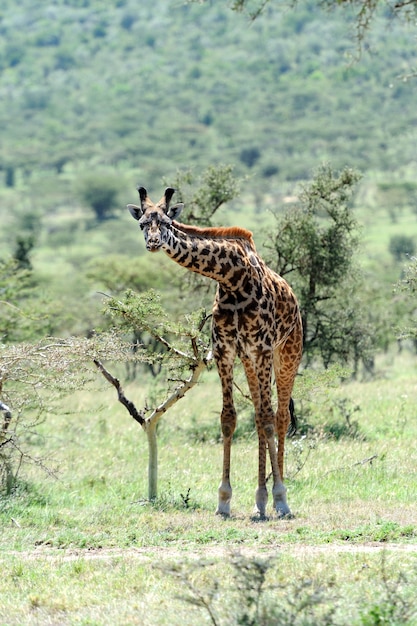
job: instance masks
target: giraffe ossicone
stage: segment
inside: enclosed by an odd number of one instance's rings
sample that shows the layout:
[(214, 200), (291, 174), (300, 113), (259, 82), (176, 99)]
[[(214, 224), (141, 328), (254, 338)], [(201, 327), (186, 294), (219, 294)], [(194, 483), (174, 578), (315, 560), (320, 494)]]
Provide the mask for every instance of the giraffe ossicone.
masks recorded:
[[(250, 231), (240, 227), (201, 228), (183, 224), (177, 221), (183, 207), (182, 203), (170, 205), (175, 189), (168, 187), (158, 203), (153, 204), (144, 187), (138, 187), (140, 206), (129, 204), (128, 209), (143, 231), (147, 250), (154, 252), (162, 250), (176, 263), (189, 270), (215, 280), (218, 285), (213, 307), (212, 328), (212, 350), (221, 382), (223, 398), (221, 425), (223, 440), (223, 471), (218, 493), (217, 513), (229, 516), (232, 496), (230, 474), (232, 437), (236, 427), (237, 416), (233, 399), (233, 370), (236, 356), (242, 361), (255, 411), (255, 421), (258, 437), (258, 485), (255, 496), (255, 511), (261, 518), (265, 517), (268, 497), (266, 482), (266, 457), (268, 451), (273, 479), (272, 492), (274, 509), (279, 517), (291, 515), (283, 482), (284, 450), (285, 438), (291, 418), (291, 398), (295, 377), (301, 360), (303, 340), (301, 316), (295, 295), (286, 281), (266, 265), (258, 254)], [(274, 412), (271, 400), (272, 374), (277, 385), (278, 407)]]

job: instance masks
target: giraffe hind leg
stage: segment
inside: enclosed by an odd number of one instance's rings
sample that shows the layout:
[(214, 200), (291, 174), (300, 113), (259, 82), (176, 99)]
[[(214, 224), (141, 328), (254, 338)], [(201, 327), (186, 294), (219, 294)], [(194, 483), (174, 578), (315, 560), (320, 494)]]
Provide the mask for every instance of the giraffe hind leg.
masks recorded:
[(258, 469), (258, 485), (255, 496), (255, 512), (261, 519), (265, 517), (268, 494), (266, 484), (266, 453), (268, 449), (273, 479), (272, 491), (275, 511), (281, 517), (290, 515), (290, 510), (286, 501), (286, 489), (282, 482), (279, 468), (275, 436), (275, 415), (271, 403), (271, 389), (272, 357), (266, 353), (262, 353), (255, 361), (249, 358), (242, 358), (255, 410), (255, 418), (257, 429), (259, 446)]
[[(294, 382), (301, 356), (301, 349), (299, 344), (301, 340), (298, 336), (294, 339), (291, 335), (284, 346), (274, 352), (274, 368), (278, 399), (278, 407), (276, 415), (276, 429), (278, 445), (278, 459), (279, 471), (282, 482), (284, 478), (284, 455), (285, 439), (290, 425), (290, 433), (294, 434), (296, 430), (296, 419), (294, 409), (294, 404), (291, 396), (293, 388)], [(280, 494), (277, 494), (277, 505), (279, 509), (279, 502)]]

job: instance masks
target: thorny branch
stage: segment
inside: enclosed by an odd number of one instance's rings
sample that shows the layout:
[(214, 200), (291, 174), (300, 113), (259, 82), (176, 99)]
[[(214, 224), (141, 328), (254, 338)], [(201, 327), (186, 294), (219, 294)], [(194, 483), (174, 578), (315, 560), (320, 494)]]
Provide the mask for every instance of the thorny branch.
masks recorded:
[(103, 375), (116, 389), (118, 394), (118, 398), (121, 403), (125, 406), (131, 416), (142, 426), (144, 425), (145, 421), (143, 414), (143, 412), (139, 412), (136, 408), (133, 402), (127, 399), (125, 395), (121, 385), (118, 379), (112, 376), (99, 360), (94, 359), (94, 363), (99, 370)]
[(153, 410), (152, 414), (148, 418), (144, 419), (144, 411), (138, 411), (134, 403), (127, 399), (120, 383), (118, 379), (112, 376), (99, 360), (94, 360), (95, 365), (103, 375), (117, 390), (119, 400), (126, 408), (131, 416), (146, 430), (149, 423), (153, 422), (157, 422), (164, 413), (179, 400), (196, 384), (201, 374), (207, 367), (210, 357), (204, 359), (200, 359), (192, 369), (192, 373), (190, 377), (182, 382), (166, 400)]
[(166, 400), (157, 407), (154, 410), (148, 419), (150, 421), (158, 421), (161, 416), (172, 406), (186, 394), (197, 382), (202, 372), (207, 368), (208, 362), (210, 357), (199, 360), (192, 368), (192, 375), (187, 379), (178, 387), (174, 391)]
[[(194, 386), (203, 370), (206, 369), (212, 357), (211, 351), (205, 356), (201, 356), (196, 334), (189, 337), (191, 343), (192, 355), (186, 353), (178, 349), (161, 336), (151, 325), (145, 325), (149, 333), (171, 353), (185, 360), (191, 372), (190, 377), (182, 382), (165, 401), (153, 410), (152, 414), (147, 418), (145, 418), (146, 408), (139, 412), (133, 402), (127, 399), (125, 395), (119, 380), (112, 375), (104, 366), (100, 360), (94, 358), (94, 363), (99, 370), (108, 381), (116, 388), (119, 400), (125, 407), (133, 418), (146, 430), (150, 423), (156, 423), (162, 414), (166, 412), (169, 408), (185, 395), (188, 390)], [(202, 331), (206, 323), (210, 318), (212, 314), (206, 315), (204, 312), (198, 325), (198, 332)], [(117, 301), (119, 306), (123, 308), (124, 306), (123, 302)], [(108, 297), (107, 294), (101, 294)]]
[(364, 465), (368, 463), (372, 465), (373, 461), (378, 458), (378, 454), (375, 454), (371, 456), (356, 462), (349, 466), (344, 466), (337, 468), (332, 469), (327, 471), (324, 475), (325, 476), (331, 473), (339, 471), (344, 471), (348, 469), (350, 469), (357, 466)]

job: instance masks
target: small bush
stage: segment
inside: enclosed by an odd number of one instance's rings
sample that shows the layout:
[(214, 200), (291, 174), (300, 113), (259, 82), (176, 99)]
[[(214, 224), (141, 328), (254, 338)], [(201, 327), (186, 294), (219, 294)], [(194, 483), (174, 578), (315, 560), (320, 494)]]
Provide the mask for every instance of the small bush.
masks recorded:
[(240, 161), (246, 165), (250, 168), (252, 168), (260, 158), (261, 154), (260, 150), (256, 147), (252, 147), (250, 148), (246, 148), (241, 150), (239, 157)]
[[(332, 579), (319, 581), (301, 577), (296, 583), (279, 582), (277, 558), (250, 558), (237, 553), (230, 556), (225, 566), (231, 569), (231, 576), (224, 577), (220, 585), (218, 572), (210, 571), (217, 564), (213, 561), (205, 562), (181, 563), (162, 568), (176, 579), (181, 590), (178, 599), (202, 611), (214, 626), (240, 625), (247, 626), (317, 626), (333, 626), (350, 623), (365, 626), (401, 626), (414, 623), (417, 611), (414, 589), (416, 574), (408, 576), (401, 573), (395, 577), (387, 571), (386, 557), (383, 553), (380, 573), (381, 593), (375, 598), (364, 600), (362, 605), (353, 601), (349, 607), (349, 622), (341, 602), (341, 598)], [(352, 614), (358, 617), (352, 622)], [(228, 611), (221, 610), (226, 606)]]
[(405, 261), (407, 257), (409, 257), (415, 254), (416, 248), (414, 238), (406, 235), (393, 235), (390, 239), (389, 247), (389, 251), (396, 261)]
[(102, 221), (108, 219), (113, 216), (114, 209), (118, 206), (117, 199), (120, 187), (120, 183), (118, 177), (114, 174), (105, 171), (89, 174), (82, 178), (78, 183), (76, 190), (78, 196), (82, 203), (90, 207), (94, 212), (95, 216), (98, 221)]

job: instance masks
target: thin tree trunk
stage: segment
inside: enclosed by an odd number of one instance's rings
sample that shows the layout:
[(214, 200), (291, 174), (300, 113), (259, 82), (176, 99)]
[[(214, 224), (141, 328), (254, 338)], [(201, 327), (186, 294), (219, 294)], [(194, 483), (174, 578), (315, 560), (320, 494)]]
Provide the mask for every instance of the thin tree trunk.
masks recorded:
[(119, 401), (123, 404), (130, 414), (141, 426), (146, 433), (148, 442), (148, 496), (149, 500), (153, 500), (157, 497), (158, 463), (157, 432), (156, 431), (158, 421), (166, 411), (185, 395), (198, 381), (201, 374), (207, 367), (208, 362), (211, 358), (211, 354), (207, 359), (199, 359), (192, 366), (192, 373), (190, 377), (181, 383), (166, 400), (156, 408), (148, 418), (144, 419), (144, 411), (138, 411), (133, 402), (127, 399), (121, 386), (119, 380), (112, 376), (99, 360), (93, 360), (96, 366), (107, 380), (116, 388)]
[(156, 499), (158, 486), (158, 450), (156, 429), (157, 423), (156, 421), (149, 421), (147, 424), (146, 431), (148, 442), (148, 499), (151, 501)]

